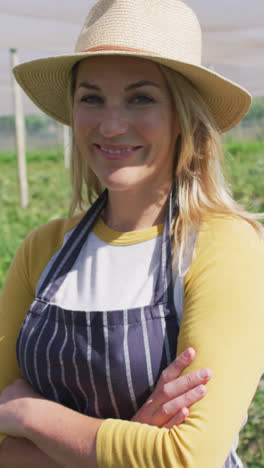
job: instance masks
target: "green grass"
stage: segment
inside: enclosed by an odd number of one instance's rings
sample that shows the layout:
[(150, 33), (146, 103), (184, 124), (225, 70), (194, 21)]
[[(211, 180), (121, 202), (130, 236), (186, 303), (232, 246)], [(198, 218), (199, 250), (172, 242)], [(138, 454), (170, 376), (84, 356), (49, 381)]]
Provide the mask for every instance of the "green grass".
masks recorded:
[(229, 181), (232, 187), (234, 197), (247, 207), (250, 211), (259, 212), (264, 212), (264, 142), (252, 141), (253, 142), (239, 143), (241, 142), (230, 143), (225, 145), (225, 152), (226, 170)]
[(264, 467), (264, 380), (262, 380), (256, 393), (249, 410), (249, 417), (248, 422), (244, 429), (241, 433), (240, 436), (239, 453), (244, 463), (245, 468), (248, 467), (255, 468)]
[(30, 152), (27, 156), (27, 166), (29, 189), (30, 206), (26, 210), (21, 209), (19, 202), (19, 194), (17, 186), (17, 175), (15, 153), (9, 153), (0, 154), (0, 224), (1, 228), (0, 239), (0, 289), (1, 289), (6, 272), (14, 253), (19, 245), (29, 232), (38, 226), (45, 223), (54, 218), (64, 216), (67, 214), (71, 192), (69, 178), (69, 172), (65, 169), (62, 156), (54, 151), (48, 152)]
[[(32, 151), (28, 153), (27, 159), (30, 205), (28, 209), (22, 210), (19, 205), (19, 199), (17, 185), (15, 153), (8, 153), (0, 154), (0, 224), (1, 228), (0, 237), (0, 290), (13, 254), (21, 242), (32, 229), (54, 218), (63, 216), (67, 214), (71, 193), (68, 171), (65, 169), (62, 155), (55, 151), (36, 152)], [(232, 186), (234, 196), (251, 211), (258, 212), (264, 211), (264, 142), (252, 142), (242, 143), (225, 143), (226, 165), (226, 171), (229, 182)], [(248, 424), (241, 434), (239, 449), (239, 453), (242, 457), (246, 467), (255, 468), (264, 468), (264, 382), (262, 381), (250, 408)]]

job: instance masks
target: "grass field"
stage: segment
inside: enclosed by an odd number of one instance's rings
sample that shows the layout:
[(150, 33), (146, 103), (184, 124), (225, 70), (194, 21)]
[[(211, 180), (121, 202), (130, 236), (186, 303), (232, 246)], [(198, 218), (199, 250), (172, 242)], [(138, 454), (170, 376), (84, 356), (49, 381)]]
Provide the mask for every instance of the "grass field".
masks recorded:
[[(0, 237), (0, 289), (1, 289), (9, 264), (17, 247), (29, 232), (36, 227), (54, 218), (67, 215), (71, 192), (68, 171), (64, 168), (63, 157), (55, 150), (46, 152), (31, 151), (27, 156), (30, 204), (28, 209), (22, 210), (19, 205), (17, 182), (15, 154), (11, 153), (0, 154), (0, 224), (1, 228)], [(264, 142), (248, 142), (246, 143), (225, 143), (225, 149), (227, 178), (232, 187), (235, 198), (241, 201), (250, 211), (259, 212), (264, 212)], [(264, 466), (264, 382), (261, 383), (249, 411), (249, 422), (241, 434), (239, 452), (243, 459), (245, 467), (259, 468)]]

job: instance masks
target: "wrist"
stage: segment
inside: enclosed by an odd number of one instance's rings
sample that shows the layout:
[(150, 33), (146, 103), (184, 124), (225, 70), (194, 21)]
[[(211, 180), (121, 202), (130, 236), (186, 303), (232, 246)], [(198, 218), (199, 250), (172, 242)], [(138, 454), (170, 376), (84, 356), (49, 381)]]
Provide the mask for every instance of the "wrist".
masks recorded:
[(10, 433), (7, 429), (7, 433), (14, 437), (27, 438), (28, 430), (29, 424), (30, 426), (31, 413), (33, 413), (32, 407), (32, 403), (31, 398), (25, 397), (20, 399), (13, 413), (14, 415), (14, 419), (11, 426), (16, 429), (10, 431)]
[(26, 403), (26, 407), (24, 413), (24, 418), (22, 423), (24, 432), (24, 437), (33, 442), (42, 432), (46, 433), (48, 421), (52, 426), (53, 422), (54, 408), (52, 407), (56, 404), (56, 408), (58, 404), (44, 398), (32, 399), (29, 398)]
[[(97, 467), (96, 446), (96, 439), (99, 428), (103, 421), (83, 415), (52, 401), (39, 399), (35, 402), (28, 402), (28, 414), (24, 421), (25, 437), (31, 441), (42, 451), (59, 464), (66, 467), (73, 466), (86, 467), (87, 463), (92, 467)], [(78, 438), (75, 437), (78, 433)]]
[(52, 413), (52, 408), (54, 403), (50, 401), (43, 398), (33, 398), (29, 397), (25, 401), (21, 417), (21, 425), (23, 429), (23, 437), (34, 442), (34, 436), (40, 433), (43, 429), (43, 427), (46, 423), (47, 416)]

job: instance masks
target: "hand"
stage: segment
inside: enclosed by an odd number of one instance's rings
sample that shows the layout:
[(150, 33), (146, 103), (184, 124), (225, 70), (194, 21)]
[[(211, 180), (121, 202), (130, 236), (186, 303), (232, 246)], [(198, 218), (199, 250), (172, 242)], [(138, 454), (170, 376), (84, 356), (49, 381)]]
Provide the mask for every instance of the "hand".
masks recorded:
[(16, 437), (25, 437), (25, 421), (27, 414), (28, 404), (32, 398), (43, 398), (39, 395), (38, 395), (26, 381), (22, 379), (18, 379), (12, 384), (5, 388), (0, 396), (0, 432)]
[(207, 392), (206, 388), (204, 384), (210, 380), (212, 373), (210, 369), (204, 369), (190, 373), (184, 376), (179, 377), (183, 371), (195, 359), (195, 352), (193, 348), (188, 348), (185, 352), (180, 355), (163, 371), (153, 392), (141, 408), (136, 413), (131, 420), (138, 422), (165, 428), (170, 428), (174, 426), (183, 423), (189, 414), (188, 408), (205, 396)]

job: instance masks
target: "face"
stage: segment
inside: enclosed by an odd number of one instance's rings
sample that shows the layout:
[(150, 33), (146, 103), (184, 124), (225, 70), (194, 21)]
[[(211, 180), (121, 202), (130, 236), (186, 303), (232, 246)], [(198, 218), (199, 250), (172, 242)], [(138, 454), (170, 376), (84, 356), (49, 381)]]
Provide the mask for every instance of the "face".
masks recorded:
[(171, 96), (162, 73), (154, 62), (132, 57), (110, 56), (106, 57), (95, 57), (81, 62), (77, 74), (73, 108), (73, 124), (76, 143), (83, 158), (87, 159), (90, 167), (105, 187), (112, 191), (120, 191), (143, 188), (154, 189), (168, 188), (171, 183), (176, 140), (179, 134), (179, 125), (177, 115), (173, 109)]

